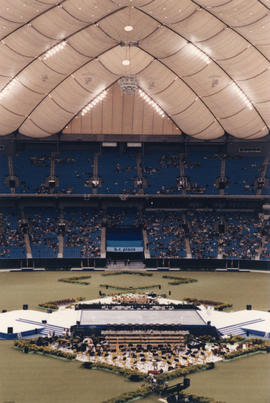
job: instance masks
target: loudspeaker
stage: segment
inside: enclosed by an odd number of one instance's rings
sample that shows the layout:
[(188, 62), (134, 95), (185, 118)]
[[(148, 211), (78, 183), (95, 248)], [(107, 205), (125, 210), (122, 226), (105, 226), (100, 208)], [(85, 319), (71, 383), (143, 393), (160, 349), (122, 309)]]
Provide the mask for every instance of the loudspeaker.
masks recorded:
[(47, 323), (47, 320), (42, 320), (42, 323), (45, 324)]
[(252, 305), (246, 305), (246, 310), (252, 310)]
[(16, 185), (15, 180), (11, 179), (9, 181), (9, 187), (14, 188), (15, 188)]
[(3, 308), (2, 313), (6, 313), (7, 311), (8, 310), (4, 309)]
[(13, 327), (8, 327), (7, 330), (8, 335), (9, 334), (13, 334)]
[(28, 304), (23, 304), (23, 310), (28, 310)]

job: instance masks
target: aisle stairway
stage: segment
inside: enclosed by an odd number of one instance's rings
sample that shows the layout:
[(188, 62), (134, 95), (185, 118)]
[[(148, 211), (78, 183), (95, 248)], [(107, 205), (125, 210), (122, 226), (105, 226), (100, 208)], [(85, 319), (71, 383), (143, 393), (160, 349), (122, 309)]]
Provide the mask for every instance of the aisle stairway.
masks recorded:
[(228, 335), (233, 335), (231, 336), (240, 335), (245, 335), (245, 331), (242, 329), (244, 326), (252, 324), (257, 323), (264, 321), (263, 319), (255, 319), (250, 321), (242, 322), (237, 324), (226, 326), (222, 328), (219, 328), (218, 330), (223, 336)]
[(51, 325), (47, 323), (46, 324), (39, 322), (20, 318), (16, 320), (19, 322), (36, 325), (37, 326), (45, 326), (39, 334), (43, 336), (48, 336), (49, 333), (53, 333), (54, 332), (56, 336), (60, 336), (62, 335), (65, 328), (60, 326)]

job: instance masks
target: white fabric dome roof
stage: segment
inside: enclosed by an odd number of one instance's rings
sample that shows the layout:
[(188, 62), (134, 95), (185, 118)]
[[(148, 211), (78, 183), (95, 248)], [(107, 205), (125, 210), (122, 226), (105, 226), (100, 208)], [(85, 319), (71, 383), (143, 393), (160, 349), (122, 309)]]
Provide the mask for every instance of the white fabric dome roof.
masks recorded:
[[(63, 130), (70, 121), (80, 113), (83, 108), (105, 89), (112, 86), (123, 76), (136, 75), (139, 87), (158, 104), (181, 131), (197, 139), (216, 139), (226, 132), (240, 139), (255, 139), (268, 135), (270, 123), (270, 0), (66, 0), (0, 0), (0, 135), (6, 135), (17, 130), (22, 134), (32, 137), (45, 137)], [(129, 66), (124, 66), (121, 61), (127, 58), (131, 61)], [(129, 24), (134, 28), (128, 32), (124, 28)]]

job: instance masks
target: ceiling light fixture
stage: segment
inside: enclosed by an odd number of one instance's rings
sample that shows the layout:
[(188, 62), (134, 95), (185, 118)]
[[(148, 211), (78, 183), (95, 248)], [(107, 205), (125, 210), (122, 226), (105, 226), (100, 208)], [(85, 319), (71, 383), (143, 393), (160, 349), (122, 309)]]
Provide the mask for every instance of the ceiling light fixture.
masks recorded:
[(232, 86), (233, 89), (235, 93), (237, 93), (238, 96), (243, 100), (245, 104), (248, 108), (248, 109), (252, 110), (253, 109), (253, 105), (252, 104), (244, 93), (237, 84), (233, 83)]
[(81, 114), (83, 116), (87, 113), (95, 106), (103, 100), (107, 94), (107, 90), (105, 90), (95, 98), (88, 104), (82, 109)]
[(128, 25), (124, 27), (124, 30), (127, 32), (129, 32), (133, 30), (134, 29), (133, 26), (129, 25)]
[(165, 117), (165, 113), (164, 112), (159, 106), (159, 105), (154, 102), (143, 90), (139, 89), (139, 94), (147, 103), (153, 107), (153, 108), (162, 118)]
[(196, 46), (192, 45), (192, 50), (193, 54), (197, 56), (203, 61), (208, 64), (212, 63), (211, 62), (211, 59), (204, 53), (199, 49)]
[(126, 59), (122, 60), (122, 65), (127, 66), (131, 65), (130, 64), (130, 60), (129, 59)]
[(62, 50), (63, 50), (66, 45), (66, 42), (64, 41), (62, 42), (50, 49), (46, 52), (43, 58), (43, 60), (46, 60), (55, 54)]

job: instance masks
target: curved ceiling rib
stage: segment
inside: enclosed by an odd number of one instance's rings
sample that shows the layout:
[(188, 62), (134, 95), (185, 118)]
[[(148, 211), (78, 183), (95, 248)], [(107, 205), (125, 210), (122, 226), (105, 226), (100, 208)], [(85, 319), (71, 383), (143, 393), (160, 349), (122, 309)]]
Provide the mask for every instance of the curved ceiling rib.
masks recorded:
[[(0, 40), (3, 40), (21, 28), (25, 26), (33, 21), (40, 16), (53, 9), (57, 7), (61, 4), (69, 0), (60, 0), (62, 1), (58, 1), (57, 4), (53, 5), (42, 12), (38, 13), (37, 16), (35, 16), (24, 23), (4, 36), (2, 37), (0, 37)], [(51, 4), (40, 2), (42, 1), (35, 0), (37, 1), (41, 4), (46, 5), (51, 5)], [(7, 19), (5, 19), (2, 15), (0, 18), (4, 19), (8, 21)], [(18, 24), (20, 23), (18, 22), (14, 22)], [(13, 22), (11, 21), (9, 21), (9, 22)]]
[[(206, 52), (197, 46), (195, 42), (191, 42), (193, 46), (195, 46), (199, 51), (203, 53), (225, 73), (230, 79), (234, 84), (234, 85), (238, 87), (240, 91), (242, 91), (248, 100), (252, 105), (254, 109), (260, 117), (266, 127), (270, 127), (266, 122), (265, 120), (254, 104), (250, 99), (245, 92), (234, 79), (214, 58), (210, 55), (206, 54)], [(166, 24), (164, 24), (160, 21), (145, 11), (140, 9), (141, 12), (145, 13), (148, 17), (152, 18), (179, 36), (184, 39), (188, 42), (190, 42), (189, 40)], [(193, 15), (193, 12), (192, 14), (189, 15)], [(197, 74), (198, 72), (194, 73)]]
[[(141, 50), (147, 53), (151, 56), (157, 61), (161, 64), (167, 69), (169, 70), (180, 80), (194, 93), (196, 98), (199, 99), (208, 110), (218, 124), (222, 129), (225, 133), (225, 129), (224, 128), (217, 118), (204, 101), (196, 91), (181, 77), (173, 70), (165, 64), (162, 60), (155, 57), (155, 56), (148, 52), (144, 49), (139, 47)], [(175, 115), (182, 113), (184, 111), (180, 111)], [(173, 118), (171, 119), (175, 122)]]
[[(48, 48), (43, 52), (32, 58), (32, 60), (27, 64), (19, 71), (15, 74), (12, 78), (1, 90), (2, 91), (12, 82), (14, 78), (15, 78), (31, 65), (33, 63), (38, 59), (45, 55), (48, 51), (55, 47), (55, 45), (64, 41), (66, 42), (71, 38), (88, 28), (95, 25), (98, 27), (98, 25), (97, 25), (100, 21), (109, 17), (115, 13), (116, 13), (122, 10), (118, 9), (113, 12), (99, 19), (92, 23), (88, 24), (84, 27), (79, 29), (71, 34), (64, 38), (63, 41), (59, 41), (55, 44), (49, 48)], [(39, 32), (40, 36), (45, 34)], [(15, 52), (14, 49), (10, 49), (14, 52)], [(24, 55), (23, 55), (25, 57), (29, 57)], [(64, 0), (62, 1), (66, 1), (68, 0)], [(77, 50), (73, 48), (75, 51)], [(36, 29), (33, 27), (32, 27), (32, 28)], [(54, 38), (49, 38), (52, 39)]]
[[(206, 108), (208, 110), (209, 114), (213, 116), (214, 120), (210, 125), (208, 122), (207, 127), (206, 127), (198, 132), (193, 132), (194, 137), (198, 134), (199, 134), (205, 130), (211, 125), (215, 122), (220, 126), (222, 130), (222, 134), (224, 133), (224, 129), (223, 129), (221, 124), (217, 120), (211, 111), (204, 102), (203, 100), (202, 103)], [(147, 89), (142, 89), (153, 98), (155, 102), (159, 105), (179, 129), (181, 131), (182, 131), (178, 124), (170, 113), (169, 115), (165, 108), (161, 106), (157, 100), (156, 100), (154, 95), (148, 93)], [(63, 126), (64, 127), (68, 124), (67, 122), (73, 119), (91, 100), (92, 99), (88, 99), (88, 101), (83, 105), (81, 107), (78, 112), (74, 113), (72, 118), (67, 121)], [(51, 93), (58, 88), (66, 81), (67, 81), (69, 77), (71, 76), (67, 77), (58, 84), (57, 85), (54, 90), (51, 91)], [(100, 61), (99, 61), (104, 67), (109, 72), (114, 75), (117, 75), (115, 72), (110, 69)], [(164, 66), (164, 68), (170, 70), (175, 76), (175, 73), (169, 68), (159, 60), (155, 59), (156, 61)], [(196, 99), (200, 99), (200, 97), (187, 85), (192, 93), (194, 93)], [(36, 106), (39, 107), (42, 103), (42, 102), (46, 100), (47, 96), (42, 99), (42, 101)], [(149, 67), (148, 63), (141, 71), (141, 72)], [(85, 66), (91, 63), (93, 61), (89, 61), (85, 63)], [(184, 112), (183, 110), (177, 113), (177, 115)], [(137, 72), (138, 78), (140, 75), (140, 71)], [(141, 51), (148, 54), (148, 52), (145, 52), (142, 48)], [(77, 70), (81, 70), (84, 66), (82, 66)], [(107, 51), (103, 53), (105, 55), (109, 52)], [(149, 55), (152, 59), (153, 58), (151, 54)], [(181, 81), (186, 85), (182, 79)], [(31, 118), (31, 114), (30, 113), (29, 118)], [(116, 48), (115, 46), (112, 50)], [(36, 108), (32, 111), (34, 112)], [(25, 119), (24, 123), (27, 120)], [(119, 73), (118, 77), (120, 77)], [(97, 96), (97, 94), (93, 97)]]
[[(102, 54), (108, 52), (106, 51), (111, 50), (114, 48), (118, 46), (119, 45), (116, 45), (98, 55), (94, 58), (90, 60), (89, 60), (82, 65), (78, 67), (78, 68), (68, 75), (64, 77), (61, 81), (57, 83), (55, 87), (50, 90), (50, 93), (45, 95), (35, 106), (29, 113), (21, 123), (18, 128), (19, 131), (25, 122), (31, 115), (47, 97), (62, 84), (71, 77), (78, 71), (86, 66), (90, 63), (98, 59)], [(91, 92), (81, 84), (82, 83), (77, 82), (78, 86), (79, 84), (81, 88), (90, 94)]]
[[(268, 61), (270, 60), (264, 54), (264, 53), (259, 50), (253, 43), (251, 43), (249, 39), (235, 29), (235, 27), (228, 25), (219, 17), (215, 14), (211, 12), (209, 8), (207, 8), (202, 5), (198, 1), (194, 0), (190, 0), (191, 2), (204, 10), (204, 11), (212, 16), (221, 22), (226, 25), (226, 27), (230, 29), (238, 35), (247, 42), (248, 42), (249, 45), (253, 47)], [(259, 0), (257, 1), (261, 2)]]

